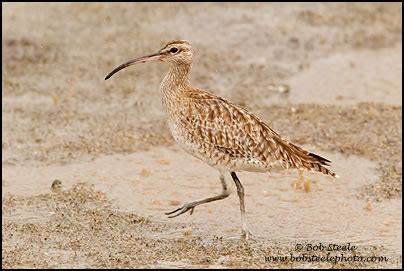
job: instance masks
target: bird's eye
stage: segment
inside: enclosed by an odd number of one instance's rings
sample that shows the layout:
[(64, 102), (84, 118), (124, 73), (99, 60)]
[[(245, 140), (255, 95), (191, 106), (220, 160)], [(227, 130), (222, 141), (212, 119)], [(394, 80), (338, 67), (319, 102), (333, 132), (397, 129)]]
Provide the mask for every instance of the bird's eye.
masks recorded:
[(174, 47), (170, 49), (171, 54), (172, 53), (176, 53), (178, 50), (178, 49)]

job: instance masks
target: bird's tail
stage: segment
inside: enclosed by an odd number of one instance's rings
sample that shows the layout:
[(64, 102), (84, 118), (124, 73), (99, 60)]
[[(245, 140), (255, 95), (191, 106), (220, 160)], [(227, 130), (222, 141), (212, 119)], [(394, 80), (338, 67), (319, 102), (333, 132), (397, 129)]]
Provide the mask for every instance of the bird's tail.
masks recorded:
[(339, 177), (338, 175), (327, 168), (326, 167), (326, 166), (330, 166), (331, 161), (328, 160), (320, 156), (313, 153), (308, 153), (308, 155), (310, 158), (308, 162), (309, 164), (310, 162), (310, 169), (311, 169), (336, 178), (340, 178)]
[(330, 166), (331, 161), (325, 158), (313, 153), (307, 151), (298, 146), (291, 143), (285, 144), (289, 149), (292, 157), (295, 162), (294, 166), (298, 168), (303, 168), (310, 171), (316, 171), (339, 179), (339, 176), (326, 167)]

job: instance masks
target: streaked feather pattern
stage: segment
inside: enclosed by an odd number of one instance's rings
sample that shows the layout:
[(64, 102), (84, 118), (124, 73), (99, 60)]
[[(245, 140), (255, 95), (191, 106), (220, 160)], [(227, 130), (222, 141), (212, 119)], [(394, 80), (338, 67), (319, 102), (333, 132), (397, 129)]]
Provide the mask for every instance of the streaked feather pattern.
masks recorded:
[(284, 139), (259, 118), (243, 108), (204, 90), (189, 88), (181, 90), (181, 94), (175, 97), (176, 110), (171, 111), (177, 116), (170, 118), (173, 135), (183, 145), (187, 151), (214, 167), (231, 170), (268, 171), (291, 168), (295, 168), (318, 171), (331, 176), (336, 176), (326, 167), (330, 161), (315, 154), (309, 152)]

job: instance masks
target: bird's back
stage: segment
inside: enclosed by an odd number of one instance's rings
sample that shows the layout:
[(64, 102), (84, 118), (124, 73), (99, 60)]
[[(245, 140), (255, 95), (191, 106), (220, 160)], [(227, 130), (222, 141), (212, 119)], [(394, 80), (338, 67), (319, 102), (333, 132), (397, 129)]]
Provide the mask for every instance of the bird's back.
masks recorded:
[(235, 171), (239, 170), (254, 171), (275, 171), (280, 169), (295, 168), (318, 171), (328, 175), (335, 176), (330, 170), (325, 167), (331, 161), (304, 150), (281, 137), (259, 118), (245, 109), (211, 93), (198, 89), (190, 88), (183, 91), (179, 97), (177, 110), (171, 118), (170, 126), (174, 137), (186, 151), (206, 162), (210, 165), (219, 169)]

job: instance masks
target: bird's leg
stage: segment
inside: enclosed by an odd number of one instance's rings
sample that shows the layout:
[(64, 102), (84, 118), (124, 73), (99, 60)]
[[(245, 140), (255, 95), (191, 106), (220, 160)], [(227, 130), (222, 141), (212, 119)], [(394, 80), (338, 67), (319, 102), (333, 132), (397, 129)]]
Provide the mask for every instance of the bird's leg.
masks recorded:
[(227, 186), (224, 175), (220, 172), (220, 179), (222, 186), (222, 191), (220, 195), (215, 196), (211, 197), (186, 203), (182, 207), (178, 208), (173, 211), (165, 213), (166, 215), (170, 215), (169, 218), (172, 218), (180, 215), (187, 212), (188, 211), (190, 211), (191, 216), (193, 212), (195, 207), (202, 204), (218, 200), (221, 200), (228, 197), (230, 194), (230, 192)]
[(236, 185), (240, 203), (241, 219), (241, 239), (247, 240), (251, 234), (247, 227), (245, 217), (245, 213), (244, 194), (244, 189), (235, 172), (231, 172), (231, 175), (235, 184)]

